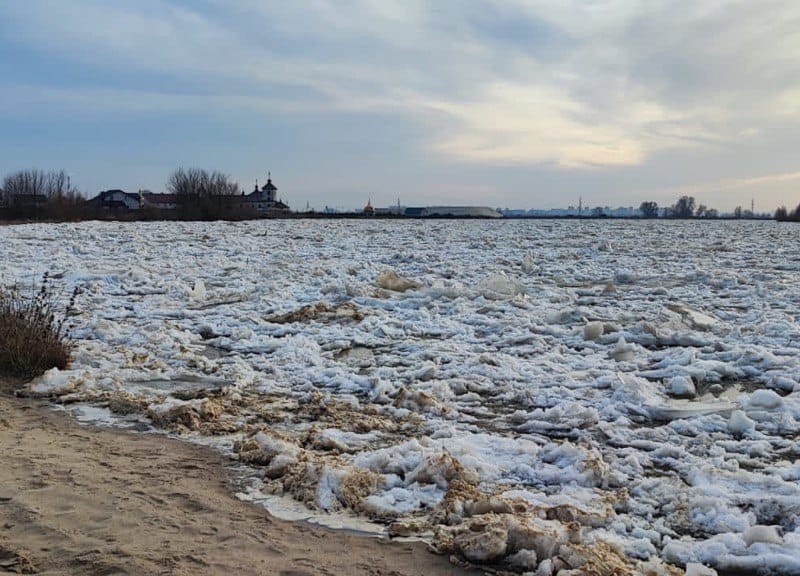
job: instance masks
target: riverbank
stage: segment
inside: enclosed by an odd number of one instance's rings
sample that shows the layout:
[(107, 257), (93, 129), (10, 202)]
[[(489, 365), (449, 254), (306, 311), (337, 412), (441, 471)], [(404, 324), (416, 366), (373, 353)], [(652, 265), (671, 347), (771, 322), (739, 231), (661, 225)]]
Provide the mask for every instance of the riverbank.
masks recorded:
[(230, 493), (224, 458), (211, 450), (162, 436), (81, 425), (64, 413), (55, 412), (42, 402), (16, 398), (5, 393), (0, 394), (0, 444), (3, 455), (0, 477), (0, 574), (12, 573), (105, 575), (176, 575), (219, 574), (299, 576), (372, 575), (392, 576), (480, 574), (453, 566), (446, 557), (430, 554), (423, 544), (391, 542), (275, 519), (260, 507), (236, 500)]

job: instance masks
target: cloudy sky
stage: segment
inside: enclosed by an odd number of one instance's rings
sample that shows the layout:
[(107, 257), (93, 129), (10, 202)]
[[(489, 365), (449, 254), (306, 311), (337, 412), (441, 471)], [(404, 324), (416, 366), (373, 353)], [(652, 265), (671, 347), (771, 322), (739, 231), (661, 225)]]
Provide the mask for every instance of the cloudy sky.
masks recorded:
[(87, 195), (108, 188), (163, 190), (170, 172), (178, 166), (217, 169), (229, 174), (248, 190), (270, 170), (281, 195), (292, 207), (361, 207), (371, 198), (374, 205), (475, 204), (521, 208), (584, 205), (638, 205), (643, 199), (671, 205), (682, 193), (725, 211), (739, 205), (765, 210), (800, 203), (800, 3), (795, 0), (236, 0), (1, 0), (0, 15), (0, 176), (21, 168), (64, 169)]

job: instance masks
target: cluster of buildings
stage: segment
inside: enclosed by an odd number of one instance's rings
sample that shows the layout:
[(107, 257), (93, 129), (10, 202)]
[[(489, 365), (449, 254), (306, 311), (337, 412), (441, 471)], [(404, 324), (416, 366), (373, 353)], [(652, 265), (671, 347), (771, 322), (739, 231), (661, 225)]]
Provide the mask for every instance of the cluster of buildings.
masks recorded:
[(363, 213), (369, 216), (390, 216), (421, 217), (419, 218), (432, 217), (473, 218), (503, 218), (502, 214), (496, 210), (485, 206), (437, 206), (415, 207), (403, 206), (399, 204), (385, 208), (374, 208), (371, 204), (371, 199), (364, 208)]
[(261, 187), (256, 183), (254, 190), (248, 194), (243, 192), (239, 195), (204, 196), (199, 192), (197, 197), (187, 196), (182, 198), (179, 194), (157, 193), (142, 191), (132, 193), (117, 189), (103, 191), (87, 202), (91, 205), (101, 209), (117, 211), (160, 210), (175, 210), (184, 202), (188, 203), (196, 200), (211, 201), (229, 210), (260, 215), (273, 215), (290, 212), (289, 206), (277, 197), (277, 188), (268, 174), (267, 183)]

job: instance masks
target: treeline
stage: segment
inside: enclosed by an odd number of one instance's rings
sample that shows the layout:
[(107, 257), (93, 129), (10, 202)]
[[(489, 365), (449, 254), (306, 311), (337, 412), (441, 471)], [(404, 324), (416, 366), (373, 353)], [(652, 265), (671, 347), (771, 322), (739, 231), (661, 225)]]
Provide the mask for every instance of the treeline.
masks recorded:
[(71, 184), (70, 176), (64, 171), (21, 170), (4, 177), (0, 189), (0, 220), (30, 220), (67, 221), (108, 218), (137, 220), (160, 219), (190, 220), (243, 219), (257, 216), (241, 206), (239, 200), (243, 193), (238, 184), (224, 173), (196, 168), (180, 168), (170, 174), (165, 189), (175, 198), (170, 207), (149, 204), (145, 198), (149, 196), (163, 196), (144, 190), (133, 193), (127, 193), (121, 190), (104, 191), (91, 198), (87, 198)]
[[(703, 204), (698, 204), (693, 196), (682, 196), (672, 205), (661, 209), (656, 202), (650, 201), (642, 202), (639, 208), (642, 217), (647, 218), (700, 219), (716, 219), (722, 217), (717, 209), (710, 208)], [(752, 210), (745, 210), (741, 206), (737, 206), (733, 211), (732, 216), (737, 219), (746, 218), (752, 218), (756, 217)]]
[(71, 185), (70, 177), (64, 170), (47, 172), (31, 169), (19, 171), (4, 177), (0, 194), (0, 214), (9, 219), (51, 219), (68, 220), (80, 218), (81, 208), (85, 201), (79, 191)]
[(776, 210), (775, 215), (775, 219), (779, 221), (791, 221), (800, 222), (800, 204), (792, 211), (788, 211), (786, 207), (782, 206)]

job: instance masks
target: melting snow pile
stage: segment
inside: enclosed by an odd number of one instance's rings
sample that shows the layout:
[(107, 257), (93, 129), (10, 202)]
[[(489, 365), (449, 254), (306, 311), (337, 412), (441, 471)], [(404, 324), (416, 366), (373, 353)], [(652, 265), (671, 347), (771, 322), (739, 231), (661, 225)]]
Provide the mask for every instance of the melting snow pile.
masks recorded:
[(76, 345), (71, 369), (51, 371), (32, 383), (29, 392), (62, 402), (100, 405), (116, 415), (227, 447), (257, 475), (246, 491), (254, 500), (267, 493), (290, 496), (319, 514), (351, 514), (385, 524), (390, 535), (426, 537), (433, 548), (494, 569), (533, 574), (800, 574), (800, 318), (800, 258), (793, 229), (768, 222), (292, 221), (226, 223), (92, 223), (0, 227), (5, 256), (0, 267), (0, 282), (31, 283), (46, 270), (65, 285), (64, 295), (82, 289), (70, 321)]

